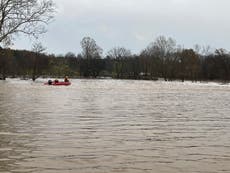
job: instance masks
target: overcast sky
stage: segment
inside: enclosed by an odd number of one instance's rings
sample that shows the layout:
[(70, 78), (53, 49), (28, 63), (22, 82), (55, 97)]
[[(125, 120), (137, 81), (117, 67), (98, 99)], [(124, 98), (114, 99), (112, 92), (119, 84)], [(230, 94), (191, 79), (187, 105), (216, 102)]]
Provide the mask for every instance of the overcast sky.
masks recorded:
[[(55, 17), (55, 21), (48, 26), (48, 32), (40, 37), (39, 41), (46, 47), (48, 53), (61, 54), (65, 54), (68, 52), (81, 53), (80, 41), (86, 36), (92, 37), (103, 50), (105, 54), (110, 49), (117, 46), (122, 46), (132, 51), (132, 53), (138, 53), (143, 49), (158, 36), (161, 35), (174, 38), (177, 42), (186, 48), (193, 47), (194, 44), (207, 45), (218, 48), (224, 48), (230, 50), (230, 0), (52, 0), (56, 3), (57, 9), (57, 13)], [(15, 40), (14, 48), (21, 49), (31, 49), (32, 41), (21, 36)]]

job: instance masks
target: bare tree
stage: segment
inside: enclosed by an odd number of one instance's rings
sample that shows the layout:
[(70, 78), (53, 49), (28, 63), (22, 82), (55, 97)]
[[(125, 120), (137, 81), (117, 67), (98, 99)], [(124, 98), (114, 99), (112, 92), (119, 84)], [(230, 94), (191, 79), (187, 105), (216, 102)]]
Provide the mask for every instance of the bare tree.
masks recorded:
[(176, 41), (170, 37), (168, 38), (167, 38), (164, 36), (158, 36), (155, 41), (150, 43), (147, 47), (147, 48), (142, 51), (141, 54), (141, 55), (150, 56), (158, 57), (164, 61), (167, 58), (169, 58), (169, 56), (177, 51), (177, 49), (181, 49), (178, 47), (176, 47)]
[(32, 80), (35, 81), (37, 77), (38, 79), (39, 75), (39, 74), (42, 69), (42, 67), (46, 65), (47, 64), (42, 62), (42, 58), (41, 54), (45, 52), (44, 51), (47, 49), (40, 43), (34, 43), (32, 49), (32, 50), (35, 54), (33, 56), (33, 60), (32, 75)]
[(174, 55), (178, 48), (176, 46), (176, 41), (173, 39), (169, 37), (170, 38), (166, 38), (165, 36), (158, 36), (155, 41), (149, 44), (147, 48), (141, 52), (141, 56), (145, 56), (154, 58), (156, 63), (158, 59), (159, 61), (156, 67), (160, 69), (161, 76), (164, 77), (165, 81), (167, 77), (166, 77), (168, 73), (171, 73), (172, 65), (171, 65), (176, 59), (175, 55)]
[(53, 15), (55, 11), (55, 7), (53, 1), (51, 0), (1, 0), (0, 3), (0, 43), (4, 44), (5, 45), (10, 45), (15, 35), (22, 33), (31, 36), (38, 37), (38, 35), (43, 33), (46, 32), (45, 26), (53, 19)]
[(127, 49), (123, 47), (116, 47), (108, 51), (108, 53), (107, 53), (110, 58), (118, 59), (119, 58), (130, 57), (132, 55), (130, 50)]
[(197, 81), (199, 72), (200, 72), (200, 62), (199, 55), (192, 49), (184, 49), (180, 54), (180, 63), (178, 68), (180, 72), (180, 77), (183, 82), (186, 78), (187, 79), (194, 81)]
[(32, 49), (33, 52), (38, 53), (45, 53), (43, 52), (47, 49), (41, 44), (43, 43), (37, 42), (39, 43), (34, 43)]
[(83, 57), (87, 59), (98, 58), (101, 56), (103, 50), (97, 45), (95, 40), (89, 37), (84, 37), (81, 42), (81, 46), (83, 50), (82, 53)]
[(73, 52), (69, 52), (65, 54), (65, 58), (76, 58), (76, 56)]
[(194, 51), (198, 54), (201, 54), (201, 46), (199, 44), (195, 44), (193, 47)]
[(204, 56), (208, 56), (208, 55), (212, 54), (212, 50), (211, 46), (207, 45), (205, 46), (203, 46), (202, 49), (202, 53)]
[(121, 78), (123, 74), (123, 73), (125, 70), (125, 64), (126, 64), (124, 59), (127, 58), (131, 57), (131, 51), (123, 47), (114, 47), (113, 49), (109, 50), (107, 54), (110, 58), (115, 59), (114, 64), (114, 71), (116, 75), (116, 78)]
[(151, 45), (150, 43), (150, 49), (152, 46), (152, 50), (162, 58), (164, 58), (171, 54), (171, 53), (175, 52), (176, 48), (176, 41), (173, 39), (169, 37), (168, 39), (164, 36), (160, 36), (156, 38), (155, 43), (154, 41)]

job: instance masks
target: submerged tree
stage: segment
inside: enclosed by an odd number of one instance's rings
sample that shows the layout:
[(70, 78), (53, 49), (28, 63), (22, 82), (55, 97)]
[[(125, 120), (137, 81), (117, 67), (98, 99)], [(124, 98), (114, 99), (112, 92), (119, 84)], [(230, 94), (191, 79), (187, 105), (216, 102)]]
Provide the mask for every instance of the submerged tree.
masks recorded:
[(122, 75), (127, 67), (125, 67), (125, 64), (128, 64), (125, 62), (125, 58), (126, 60), (132, 56), (131, 51), (123, 47), (115, 47), (110, 50), (109, 50), (107, 54), (109, 58), (114, 59), (115, 59), (114, 62), (114, 70), (113, 70), (115, 74), (116, 78), (118, 78), (122, 77)]
[(82, 62), (81, 67), (80, 65), (80, 70), (83, 75), (83, 76), (88, 77), (97, 77), (99, 73), (101, 70), (101, 66), (102, 66), (101, 62), (102, 48), (101, 48), (97, 45), (95, 40), (89, 37), (84, 37), (81, 42), (82, 52), (82, 56), (84, 59)]
[(200, 60), (198, 54), (192, 49), (185, 49), (180, 53), (178, 54), (180, 58), (179, 61), (179, 74), (182, 81), (184, 81), (186, 79), (190, 80), (195, 81), (198, 79), (198, 76), (200, 72)]
[(42, 55), (46, 49), (41, 43), (36, 43), (34, 44), (32, 49), (35, 54), (33, 55), (32, 56), (32, 80), (35, 81), (39, 76), (42, 70), (42, 68), (43, 68), (48, 65), (47, 58), (43, 58)]
[[(165, 36), (158, 36), (155, 41), (149, 44), (146, 49), (144, 49), (141, 53), (142, 61), (143, 59), (146, 63), (145, 71), (149, 71), (152, 74), (159, 75), (165, 79), (166, 81), (171, 71), (173, 62), (175, 61), (175, 57), (174, 55), (177, 50), (176, 45), (176, 41), (173, 39), (169, 37), (170, 38), (166, 38)], [(151, 61), (147, 60), (151, 57)], [(149, 66), (150, 64), (150, 68)]]

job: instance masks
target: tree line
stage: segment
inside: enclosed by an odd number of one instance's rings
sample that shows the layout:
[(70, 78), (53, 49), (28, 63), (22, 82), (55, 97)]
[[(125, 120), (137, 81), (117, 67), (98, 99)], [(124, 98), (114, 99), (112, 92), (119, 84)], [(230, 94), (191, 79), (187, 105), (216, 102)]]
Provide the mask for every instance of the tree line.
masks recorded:
[(190, 80), (192, 81), (207, 80), (230, 81), (230, 53), (223, 49), (217, 49), (211, 52), (208, 46), (204, 47), (197, 45), (189, 49), (177, 45), (174, 39), (163, 36), (159, 36), (137, 55), (132, 54), (131, 51), (123, 47), (115, 47), (108, 51), (104, 57), (102, 47), (97, 45), (96, 41), (92, 38), (88, 37), (84, 37), (81, 42), (82, 51), (80, 54), (76, 55), (70, 52), (65, 55), (48, 55), (42, 52), (45, 50), (41, 44), (35, 44), (32, 51), (23, 50), (1, 49), (0, 52), (0, 78), (13, 77), (30, 78), (34, 80), (39, 77), (62, 77), (66, 75), (73, 78), (82, 77), (87, 78), (110, 77), (118, 79), (137, 79), (156, 80), (161, 78), (167, 81), (176, 80)]
[(82, 52), (77, 55), (70, 52), (65, 55), (60, 56), (52, 55), (48, 55), (44, 53), (44, 48), (40, 43), (34, 44), (32, 51), (24, 50), (13, 50), (5, 47), (10, 47), (15, 37), (21, 34), (36, 38), (41, 34), (46, 33), (46, 27), (53, 19), (56, 12), (55, 5), (52, 0), (22, 0), (18, 1), (14, 0), (0, 0), (0, 45), (5, 48), (0, 48), (0, 79), (6, 79), (6, 77), (13, 77), (30, 78), (35, 81), (38, 77), (62, 77), (65, 75), (72, 77), (84, 77), (88, 78), (107, 77), (111, 77), (119, 79), (141, 79), (156, 80), (160, 78), (167, 80), (190, 80), (194, 81), (201, 80), (213, 80), (230, 81), (230, 53), (223, 49), (217, 49), (211, 53), (209, 46), (204, 47), (197, 45), (190, 49), (184, 48), (176, 44), (174, 39), (161, 36), (158, 37), (137, 55), (132, 54), (131, 51), (123, 47), (114, 47), (103, 56), (103, 49), (97, 45), (95, 40), (89, 37), (84, 37), (81, 42)]

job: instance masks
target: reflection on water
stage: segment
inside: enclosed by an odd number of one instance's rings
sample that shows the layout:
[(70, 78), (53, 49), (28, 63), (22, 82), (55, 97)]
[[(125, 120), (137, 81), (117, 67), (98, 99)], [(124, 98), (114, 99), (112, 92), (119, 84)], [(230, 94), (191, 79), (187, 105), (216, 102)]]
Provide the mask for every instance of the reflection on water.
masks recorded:
[(8, 173), (12, 172), (35, 173), (120, 173), (198, 173), (211, 173), (230, 172), (230, 94), (230, 86), (226, 85), (172, 82), (168, 83), (162, 82), (140, 81), (98, 80), (74, 80), (72, 85), (67, 87), (45, 86), (42, 81), (34, 83), (30, 81), (10, 80), (0, 82), (0, 172)]

